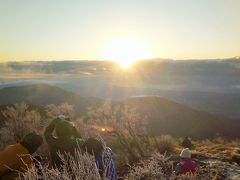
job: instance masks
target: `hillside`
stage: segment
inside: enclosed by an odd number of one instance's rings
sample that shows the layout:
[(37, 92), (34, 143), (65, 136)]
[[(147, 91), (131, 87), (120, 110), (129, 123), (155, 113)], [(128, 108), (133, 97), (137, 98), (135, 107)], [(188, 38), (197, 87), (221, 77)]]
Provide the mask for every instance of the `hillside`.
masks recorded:
[(57, 87), (44, 84), (38, 84), (36, 85), (29, 85), (17, 87), (10, 87), (4, 88), (0, 90), (0, 105), (12, 104), (24, 102), (28, 104), (36, 105), (41, 107), (45, 106), (49, 104), (55, 104), (68, 103), (74, 106), (75, 108), (76, 115), (82, 115), (86, 112), (88, 107), (94, 107), (92, 108), (99, 106), (102, 102), (103, 101), (97, 98), (86, 97), (82, 97), (73, 93), (69, 92)]
[(7, 105), (1, 105), (0, 108), (0, 128), (5, 120), (6, 120), (2, 113), (2, 111), (6, 110)]
[[(196, 138), (211, 138), (217, 135), (229, 137), (238, 137), (240, 133), (238, 132), (240, 128), (238, 124), (233, 121), (219, 119), (213, 115), (202, 111), (198, 111), (178, 103), (155, 96), (148, 96), (144, 97), (140, 97), (130, 98), (120, 102), (115, 102), (123, 106), (127, 105), (136, 108), (143, 118), (146, 114), (148, 119), (150, 128), (153, 133), (158, 135), (161, 134), (170, 134), (177, 137), (190, 136)], [(89, 107), (95, 108), (100, 106), (104, 100), (88, 97), (83, 97), (73, 93), (69, 92), (57, 87), (43, 84), (38, 84), (36, 85), (30, 85), (18, 87), (10, 87), (0, 90), (0, 104), (2, 108), (6, 105), (24, 102), (38, 107), (44, 107), (45, 105), (52, 104), (68, 103), (74, 106), (76, 115), (79, 116), (84, 115), (87, 111)]]
[(225, 93), (209, 92), (187, 91), (170, 91), (172, 90), (164, 91), (162, 90), (155, 93), (156, 94), (160, 96), (180, 103), (193, 108), (196, 109), (212, 113), (220, 117), (220, 118), (225, 117), (233, 120), (237, 120), (240, 119), (240, 111), (239, 113), (240, 105), (240, 96), (239, 92), (237, 93)]
[(186, 106), (155, 96), (149, 97), (141, 97), (131, 98), (124, 101), (121, 105), (125, 105), (136, 108), (138, 112), (145, 116), (146, 114), (148, 117), (148, 121), (150, 121), (150, 128), (154, 134), (170, 134), (177, 137), (190, 136), (196, 138), (209, 138), (217, 136), (217, 135), (229, 137), (239, 137), (240, 133), (239, 131), (240, 127), (230, 121), (219, 119), (213, 115), (205, 112), (195, 110)]

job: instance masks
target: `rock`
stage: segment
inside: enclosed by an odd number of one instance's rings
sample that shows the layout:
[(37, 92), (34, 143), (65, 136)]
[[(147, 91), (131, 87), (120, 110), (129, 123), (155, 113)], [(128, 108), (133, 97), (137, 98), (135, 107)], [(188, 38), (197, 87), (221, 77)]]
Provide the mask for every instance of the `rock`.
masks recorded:
[(240, 154), (236, 154), (232, 156), (232, 161), (238, 163), (236, 164), (240, 165)]

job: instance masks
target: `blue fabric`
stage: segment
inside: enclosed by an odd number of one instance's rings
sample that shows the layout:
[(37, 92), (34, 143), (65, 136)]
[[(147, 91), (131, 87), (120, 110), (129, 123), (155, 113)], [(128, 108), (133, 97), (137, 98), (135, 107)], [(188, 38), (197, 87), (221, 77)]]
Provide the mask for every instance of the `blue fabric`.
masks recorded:
[(104, 166), (103, 159), (101, 155), (97, 155), (99, 156), (96, 156), (96, 160), (95, 158), (97, 166), (99, 170), (99, 172), (102, 178), (104, 171)]
[(100, 174), (103, 178), (105, 175), (108, 180), (115, 180), (117, 179), (117, 175), (115, 166), (113, 157), (114, 157), (113, 151), (108, 147), (107, 147), (102, 154), (96, 157), (96, 162), (99, 169)]

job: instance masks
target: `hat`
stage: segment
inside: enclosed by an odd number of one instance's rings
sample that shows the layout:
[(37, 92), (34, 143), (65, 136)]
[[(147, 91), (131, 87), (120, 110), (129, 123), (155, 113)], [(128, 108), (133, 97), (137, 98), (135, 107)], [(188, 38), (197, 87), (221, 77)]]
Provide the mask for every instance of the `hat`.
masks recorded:
[(42, 143), (43, 142), (43, 138), (35, 132), (31, 132), (33, 133), (30, 133), (24, 136), (21, 142), (22, 145), (28, 150), (30, 154), (33, 154)]
[(190, 152), (189, 148), (184, 148), (186, 149), (183, 149), (180, 155), (181, 158), (191, 158), (191, 150)]
[(88, 138), (82, 146), (83, 151), (87, 151), (88, 154), (89, 152), (89, 154), (97, 156), (100, 155), (104, 148), (104, 146), (102, 142), (101, 141), (94, 138), (89, 138), (89, 140)]
[(64, 120), (68, 118), (68, 117), (62, 114), (58, 116), (59, 119)]

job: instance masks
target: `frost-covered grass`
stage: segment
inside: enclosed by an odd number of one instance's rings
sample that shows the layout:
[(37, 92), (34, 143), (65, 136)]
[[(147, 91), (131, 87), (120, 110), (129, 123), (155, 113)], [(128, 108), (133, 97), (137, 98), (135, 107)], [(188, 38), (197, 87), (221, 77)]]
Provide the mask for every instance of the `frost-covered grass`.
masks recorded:
[(227, 163), (222, 161), (215, 160), (210, 164), (206, 164), (198, 163), (198, 169), (196, 173), (195, 174), (191, 174), (181, 175), (177, 176), (174, 172), (175, 168), (175, 162), (177, 161), (173, 161), (171, 157), (167, 157), (163, 155), (158, 153), (154, 153), (151, 158), (148, 159), (143, 161), (132, 167), (128, 174), (125, 175), (125, 179), (128, 180), (143, 180), (147, 179), (154, 180), (211, 180), (232, 179), (236, 180), (240, 178), (240, 167), (236, 164)]
[(99, 180), (101, 179), (94, 159), (93, 157), (87, 154), (83, 154), (80, 152), (76, 152), (74, 157), (69, 155), (61, 158), (63, 163), (63, 165), (61, 169), (54, 169), (47, 165), (43, 165), (39, 163), (39, 170), (33, 166), (33, 167), (29, 168), (27, 172), (21, 174), (20, 179), (25, 180), (38, 180), (42, 179), (47, 180), (73, 180), (71, 179), (78, 180)]

